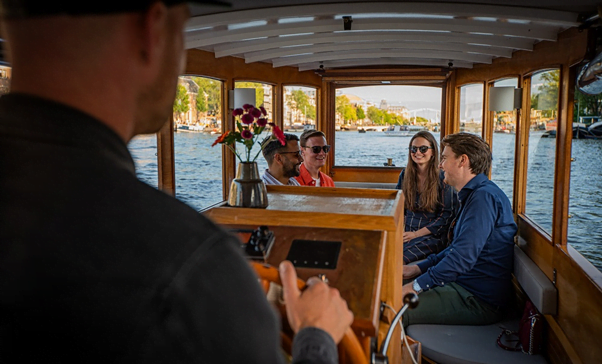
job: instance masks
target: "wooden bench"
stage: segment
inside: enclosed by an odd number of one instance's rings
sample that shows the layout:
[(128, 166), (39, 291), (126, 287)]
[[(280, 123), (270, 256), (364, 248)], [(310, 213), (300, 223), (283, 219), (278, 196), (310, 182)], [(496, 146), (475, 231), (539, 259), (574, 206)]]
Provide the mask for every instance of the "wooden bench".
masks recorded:
[[(484, 363), (491, 364), (548, 363), (542, 355), (531, 355), (503, 350), (497, 344), (497, 338), (503, 328), (511, 330), (518, 330), (520, 317), (510, 318), (495, 324), (479, 326), (459, 325), (410, 325), (407, 329), (408, 335), (422, 344), (422, 352), (425, 357), (438, 363), (446, 364)], [(515, 246), (514, 253), (514, 276), (524, 292), (542, 314), (555, 315), (557, 311), (558, 290), (539, 268), (522, 250), (519, 246)]]

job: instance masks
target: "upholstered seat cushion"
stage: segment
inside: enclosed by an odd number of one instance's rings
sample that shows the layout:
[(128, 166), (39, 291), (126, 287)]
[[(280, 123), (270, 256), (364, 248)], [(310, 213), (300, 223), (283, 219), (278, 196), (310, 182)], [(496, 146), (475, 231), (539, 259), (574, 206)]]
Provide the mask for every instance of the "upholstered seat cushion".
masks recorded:
[(481, 326), (441, 325), (412, 325), (407, 328), (407, 334), (414, 339), (422, 343), (422, 354), (428, 358), (442, 364), (520, 364), (525, 363), (530, 364), (547, 363), (544, 357), (540, 355), (530, 355), (520, 352), (512, 352), (501, 349), (497, 344), (497, 338), (503, 327), (512, 330), (517, 330), (519, 324), (518, 319), (503, 321), (497, 324)]

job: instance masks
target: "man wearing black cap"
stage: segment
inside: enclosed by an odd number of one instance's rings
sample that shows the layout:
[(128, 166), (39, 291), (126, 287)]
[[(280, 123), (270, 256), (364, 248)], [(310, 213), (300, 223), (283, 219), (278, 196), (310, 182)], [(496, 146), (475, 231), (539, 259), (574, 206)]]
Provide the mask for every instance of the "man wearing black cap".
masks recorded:
[[(42, 2), (22, 0), (1, 0), (3, 32), (13, 67), (11, 93), (0, 98), (0, 313), (0, 363), (44, 362), (119, 363), (179, 363), (196, 362), (219, 363), (281, 363), (278, 324), (244, 258), (238, 252), (237, 240), (181, 202), (137, 180), (126, 144), (134, 135), (156, 132), (169, 117), (184, 56), (183, 26), (189, 16), (187, 6), (178, 1), (139, 0), (70, 2)], [(298, 292), (293, 266), (284, 262), (280, 267), (289, 320), (297, 334), (293, 346), (294, 362), (336, 363), (336, 345), (354, 318), (337, 291), (313, 280), (304, 292)]]

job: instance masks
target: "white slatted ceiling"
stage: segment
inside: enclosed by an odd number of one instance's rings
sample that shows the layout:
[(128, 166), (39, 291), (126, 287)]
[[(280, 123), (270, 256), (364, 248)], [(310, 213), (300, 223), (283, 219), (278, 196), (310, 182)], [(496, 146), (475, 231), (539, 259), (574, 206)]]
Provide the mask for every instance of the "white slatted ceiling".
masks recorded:
[[(291, 6), (237, 11), (195, 17), (187, 24), (186, 47), (203, 49), (215, 52), (216, 57), (235, 56), (244, 58), (248, 62), (270, 62), (276, 67), (295, 66), (301, 70), (316, 69), (321, 64), (326, 68), (372, 65), (425, 65), (446, 66), (451, 61), (455, 67), (471, 67), (476, 63), (490, 63), (494, 57), (510, 57), (514, 50), (531, 50), (534, 44), (542, 40), (555, 41), (559, 31), (578, 25), (576, 13), (560, 11), (488, 5), (441, 3), (353, 3)], [(353, 16), (352, 31), (344, 31), (342, 16)]]

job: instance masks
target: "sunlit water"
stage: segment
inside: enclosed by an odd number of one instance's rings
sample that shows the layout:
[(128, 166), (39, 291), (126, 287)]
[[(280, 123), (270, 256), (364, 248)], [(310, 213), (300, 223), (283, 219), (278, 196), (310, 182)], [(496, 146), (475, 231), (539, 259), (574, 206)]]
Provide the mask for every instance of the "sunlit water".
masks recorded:
[[(573, 246), (589, 260), (602, 270), (602, 173), (602, 140), (574, 140), (572, 154), (575, 160), (572, 164), (570, 193), (568, 239)], [(174, 133), (176, 172), (176, 197), (197, 210), (222, 201), (222, 175), (221, 146), (210, 147), (217, 136), (204, 133), (181, 133)], [(556, 139), (542, 138), (538, 133), (530, 136), (528, 180), (526, 211), (528, 216), (546, 231), (551, 232), (553, 200), (553, 182)], [(340, 166), (381, 166), (391, 157), (395, 166), (404, 166), (407, 162), (409, 137), (391, 137), (379, 132), (360, 133), (350, 131), (337, 133), (335, 163)], [(514, 160), (514, 134), (496, 134), (493, 139), (493, 165), (492, 178), (512, 201)], [(155, 187), (158, 185), (156, 136), (152, 135), (138, 136), (130, 143), (129, 148), (134, 158), (139, 178)], [(267, 165), (261, 154), (257, 160), (261, 174)], [(435, 132), (435, 138), (439, 141), (439, 134)]]

